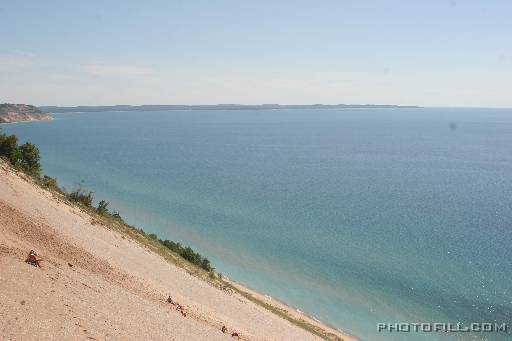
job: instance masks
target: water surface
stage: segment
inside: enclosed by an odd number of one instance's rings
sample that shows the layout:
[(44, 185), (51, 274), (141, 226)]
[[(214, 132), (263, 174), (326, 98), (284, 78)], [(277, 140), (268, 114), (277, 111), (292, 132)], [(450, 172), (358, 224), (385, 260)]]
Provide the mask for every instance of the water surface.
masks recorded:
[[(250, 287), (280, 299), (324, 321), (368, 340), (419, 340), (474, 339), (468, 335), (376, 333), (377, 322), (512, 322), (512, 111), (501, 109), (345, 109), (341, 110), (303, 110), (116, 112), (58, 114), (54, 121), (4, 125), (4, 130), (36, 143), (41, 148), (43, 169), (70, 189), (80, 182), (95, 192), (97, 198), (105, 199), (128, 221), (160, 236), (189, 244), (210, 259), (220, 272)], [(507, 334), (478, 334), (476, 339), (505, 340)]]

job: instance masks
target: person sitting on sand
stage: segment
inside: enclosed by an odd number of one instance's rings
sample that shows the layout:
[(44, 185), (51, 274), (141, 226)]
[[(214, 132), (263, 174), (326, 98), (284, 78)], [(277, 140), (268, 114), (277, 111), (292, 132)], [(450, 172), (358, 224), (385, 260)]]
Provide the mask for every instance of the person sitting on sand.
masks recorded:
[(176, 310), (180, 312), (185, 318), (186, 316), (186, 314), (184, 310), (184, 307), (178, 303), (177, 304)]
[(225, 325), (223, 325), (221, 331), (224, 333), (228, 332), (227, 331), (227, 329)]
[(40, 262), (43, 260), (36, 257), (38, 257), (37, 253), (33, 250), (30, 250), (30, 251), (25, 262), (26, 262), (31, 265), (38, 267), (42, 267)]

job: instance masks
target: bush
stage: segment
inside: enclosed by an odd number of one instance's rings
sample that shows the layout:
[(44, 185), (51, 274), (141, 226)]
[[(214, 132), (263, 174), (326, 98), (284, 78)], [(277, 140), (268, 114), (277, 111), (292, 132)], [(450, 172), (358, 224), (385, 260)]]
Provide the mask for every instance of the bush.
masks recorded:
[(206, 258), (195, 252), (189, 247), (183, 247), (178, 241), (178, 243), (169, 240), (165, 240), (160, 242), (166, 247), (172, 251), (178, 254), (183, 258), (209, 272), (214, 269), (211, 265), (210, 261)]
[(68, 194), (68, 196), (71, 201), (78, 202), (88, 207), (92, 207), (93, 197), (93, 192), (90, 192), (86, 193), (83, 189), (81, 185), (79, 184), (76, 190)]
[(10, 135), (0, 134), (0, 156), (4, 157), (14, 166), (20, 169), (31, 176), (39, 177), (41, 172), (40, 159), (40, 153), (38, 148), (33, 144), (28, 142), (18, 147), (18, 139), (16, 135)]
[(19, 153), (18, 146), (18, 140), (16, 135), (10, 135), (0, 134), (0, 155), (6, 158), (11, 164), (15, 166), (18, 160)]
[(97, 210), (98, 214), (103, 215), (109, 214), (108, 213), (108, 208), (109, 203), (104, 200), (101, 200), (98, 205)]
[(209, 260), (206, 258), (202, 258), (201, 265), (200, 264), (201, 268), (202, 268), (208, 271), (211, 271), (207, 269), (211, 269), (211, 265)]
[(120, 216), (119, 212), (115, 211), (113, 211), (111, 215), (112, 217), (121, 221), (123, 221), (122, 217)]
[(38, 177), (40, 176), (41, 169), (40, 164), (40, 156), (39, 149), (33, 144), (28, 142), (18, 147), (18, 159), (15, 165), (30, 175)]
[(52, 189), (58, 189), (58, 185), (56, 179), (51, 177), (47, 175), (44, 175), (41, 180), (42, 185), (47, 188)]

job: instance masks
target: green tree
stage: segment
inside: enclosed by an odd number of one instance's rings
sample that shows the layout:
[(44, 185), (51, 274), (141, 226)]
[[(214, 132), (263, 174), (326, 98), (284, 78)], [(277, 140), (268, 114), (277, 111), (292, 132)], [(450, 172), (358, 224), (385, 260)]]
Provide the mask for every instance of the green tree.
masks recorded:
[(15, 166), (17, 166), (27, 173), (33, 176), (39, 177), (41, 172), (40, 159), (40, 153), (38, 148), (33, 144), (28, 142), (18, 147), (18, 159)]
[(207, 258), (203, 258), (200, 267), (209, 272), (210, 271), (212, 270), (211, 264), (209, 260)]
[(16, 135), (10, 135), (0, 134), (0, 156), (7, 158), (12, 165), (16, 165), (19, 155), (18, 144), (18, 140)]

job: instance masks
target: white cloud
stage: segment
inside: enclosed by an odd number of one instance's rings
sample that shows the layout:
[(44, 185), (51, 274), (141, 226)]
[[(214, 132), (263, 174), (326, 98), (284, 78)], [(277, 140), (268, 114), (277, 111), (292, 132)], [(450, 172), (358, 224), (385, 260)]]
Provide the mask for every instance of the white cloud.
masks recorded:
[(154, 70), (150, 68), (143, 67), (131, 65), (111, 65), (93, 64), (89, 64), (85, 66), (85, 71), (95, 76), (108, 77), (120, 77), (139, 76), (143, 76), (153, 74)]

